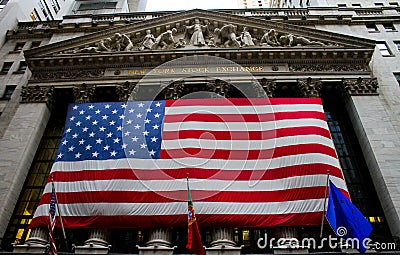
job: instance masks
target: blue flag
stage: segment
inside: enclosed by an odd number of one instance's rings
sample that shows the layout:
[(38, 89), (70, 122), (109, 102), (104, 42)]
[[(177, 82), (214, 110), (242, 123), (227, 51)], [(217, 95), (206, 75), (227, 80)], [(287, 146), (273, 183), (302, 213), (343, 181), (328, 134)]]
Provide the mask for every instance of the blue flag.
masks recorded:
[(350, 200), (330, 181), (330, 190), (329, 197), (328, 206), (326, 214), (326, 218), (333, 229), (335, 231), (336, 235), (344, 239), (354, 238), (358, 239), (358, 247), (352, 247), (357, 248), (360, 252), (364, 253), (366, 250), (364, 240), (369, 237), (369, 236), (372, 231), (372, 227), (370, 223)]

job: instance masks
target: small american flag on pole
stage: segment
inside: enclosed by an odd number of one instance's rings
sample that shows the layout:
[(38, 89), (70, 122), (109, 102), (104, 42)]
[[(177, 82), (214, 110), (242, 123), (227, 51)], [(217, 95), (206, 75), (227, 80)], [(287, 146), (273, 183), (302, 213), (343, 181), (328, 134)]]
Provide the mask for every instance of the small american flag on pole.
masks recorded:
[(52, 190), (50, 203), (49, 216), (49, 234), (50, 244), (49, 253), (53, 255), (57, 255), (58, 253), (55, 242), (54, 237), (54, 230), (56, 223), (56, 197), (54, 184), (55, 183), (51, 182), (52, 186)]
[[(197, 220), (205, 227), (214, 226), (255, 227), (320, 225), (325, 199), (326, 173), (330, 170), (332, 182), (346, 194), (347, 189), (325, 117), (321, 99), (317, 98), (210, 98), (174, 100), (73, 104), (69, 106), (64, 132), (51, 173), (57, 186), (58, 207), (63, 213), (63, 221), (66, 228), (145, 228), (179, 226), (184, 227), (187, 220), (187, 198), (186, 177), (188, 173), (191, 178), (191, 194), (195, 198)], [(52, 194), (52, 184), (48, 182), (30, 227), (46, 226), (50, 198)]]

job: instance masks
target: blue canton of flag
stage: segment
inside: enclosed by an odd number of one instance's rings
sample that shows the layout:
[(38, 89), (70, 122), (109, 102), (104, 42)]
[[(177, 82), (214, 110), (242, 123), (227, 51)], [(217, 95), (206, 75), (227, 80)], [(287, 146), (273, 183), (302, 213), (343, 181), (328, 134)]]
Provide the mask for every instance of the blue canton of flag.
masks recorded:
[(71, 104), (65, 127), (65, 131), (61, 141), (61, 145), (57, 154), (56, 161), (72, 161), (99, 160), (128, 158), (155, 159), (159, 158), (161, 146), (161, 138), (163, 123), (165, 105), (165, 101), (150, 101), (146, 102), (125, 102), (86, 104)]
[(330, 181), (330, 191), (327, 211), (326, 216), (329, 223), (337, 235), (345, 239), (354, 238), (358, 239), (358, 247), (352, 247), (357, 248), (361, 253), (366, 251), (364, 240), (369, 237), (369, 236), (372, 231), (372, 227), (370, 223), (350, 200)]

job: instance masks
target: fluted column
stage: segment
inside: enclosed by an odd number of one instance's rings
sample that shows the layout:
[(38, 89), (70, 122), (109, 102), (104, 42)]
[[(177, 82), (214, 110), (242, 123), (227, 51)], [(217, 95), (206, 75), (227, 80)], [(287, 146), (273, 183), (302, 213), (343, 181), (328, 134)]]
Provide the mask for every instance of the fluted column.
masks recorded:
[(176, 100), (182, 97), (183, 93), (184, 85), (184, 81), (175, 81), (167, 84), (163, 86), (162, 87), (161, 89), (164, 91), (164, 98), (167, 100)]
[(137, 100), (138, 88), (135, 83), (132, 83), (128, 81), (127, 81), (124, 83), (116, 86), (116, 93), (118, 97), (118, 101), (123, 102), (131, 101), (135, 101)]
[(18, 245), (14, 246), (13, 252), (16, 253), (46, 253), (44, 252), (48, 249), (49, 243), (49, 234), (47, 229), (45, 228), (35, 228), (30, 231), (30, 236), (23, 245)]
[(347, 97), (351, 96), (364, 95), (378, 95), (377, 89), (379, 88), (377, 78), (362, 78), (360, 77), (356, 79), (343, 79), (342, 82), (341, 87), (340, 89), (343, 95)]
[(169, 247), (171, 244), (170, 239), (171, 241), (171, 233), (170, 229), (166, 228), (157, 228), (151, 230), (149, 236), (149, 241), (145, 244), (148, 246), (164, 246)]
[[(4, 212), (11, 211), (10, 208), (14, 208), (19, 194), (28, 173), (29, 168), (36, 152), (50, 116), (54, 101), (54, 87), (50, 86), (27, 86), (22, 88), (21, 93), (21, 103), (3, 136), (0, 140), (0, 162), (2, 162), (2, 171), (4, 180), (17, 180), (11, 184), (13, 185), (5, 187), (4, 184), (0, 184), (0, 190), (8, 190), (8, 195), (6, 192), (0, 199), (0, 204), (4, 205)], [(30, 236), (24, 245), (16, 245), (13, 252), (41, 253), (45, 251), (48, 245), (48, 230), (45, 228), (35, 228), (31, 230)], [(3, 232), (1, 226), (7, 226), (8, 219), (4, 218), (8, 216), (5, 212), (0, 218), (0, 236)]]
[(223, 245), (228, 246), (234, 246), (237, 244), (233, 241), (234, 237), (234, 233), (233, 228), (221, 227), (215, 227), (214, 229), (213, 227), (211, 234), (212, 234), (213, 242), (211, 242), (211, 246)]
[[(107, 254), (109, 251), (109, 246), (107, 241), (108, 235), (108, 229), (103, 229), (96, 228), (94, 229), (90, 229), (88, 235), (88, 239), (85, 241), (83, 246), (75, 246), (73, 251), (77, 254)], [(86, 103), (90, 102), (94, 99), (95, 91), (95, 87), (96, 86), (84, 83), (80, 85), (76, 85), (73, 89), (74, 101), (77, 103)]]
[(214, 227), (211, 231), (212, 239), (215, 240), (211, 242), (209, 248), (206, 248), (206, 255), (219, 255), (222, 253), (225, 255), (240, 255), (241, 251), (241, 247), (237, 247), (235, 242), (233, 241), (234, 239), (234, 232), (233, 228), (227, 227)]
[(322, 83), (320, 80), (313, 79), (310, 77), (306, 79), (298, 79), (298, 83), (299, 89), (303, 97), (307, 97), (312, 98), (317, 97), (321, 97)]
[(108, 230), (106, 229), (102, 229), (97, 228), (93, 229), (90, 229), (88, 235), (88, 239), (85, 241), (83, 246), (75, 246), (73, 251), (77, 254), (107, 254), (109, 251), (109, 246), (107, 241), (108, 235)]
[(273, 97), (275, 92), (277, 88), (277, 85), (275, 80), (268, 80), (265, 78), (264, 78), (259, 81), (259, 82), (263, 90), (263, 91), (260, 92), (261, 95), (266, 94), (268, 98), (272, 98)]
[(93, 99), (95, 92), (95, 85), (92, 85), (84, 83), (83, 84), (74, 86), (73, 88), (74, 102), (79, 103), (87, 103), (93, 100)]
[(140, 247), (138, 246), (139, 251), (139, 255), (172, 255), (173, 253), (174, 247), (171, 247), (171, 242), (172, 236), (171, 229), (167, 228), (155, 228), (150, 230), (149, 237), (149, 241), (147, 242), (145, 247)]
[(221, 97), (229, 97), (230, 88), (230, 84), (225, 81), (218, 79), (215, 80), (210, 82), (208, 82), (206, 86), (208, 91), (211, 92), (216, 93), (212, 96), (215, 97), (219, 97), (216, 95), (219, 95)]
[(293, 242), (293, 240), (299, 240), (298, 231), (296, 227), (284, 226), (282, 227), (276, 227), (274, 230), (274, 236), (275, 240), (279, 240), (279, 242), (277, 246), (273, 247), (274, 251), (274, 254), (308, 254), (308, 248), (299, 246), (301, 243)]

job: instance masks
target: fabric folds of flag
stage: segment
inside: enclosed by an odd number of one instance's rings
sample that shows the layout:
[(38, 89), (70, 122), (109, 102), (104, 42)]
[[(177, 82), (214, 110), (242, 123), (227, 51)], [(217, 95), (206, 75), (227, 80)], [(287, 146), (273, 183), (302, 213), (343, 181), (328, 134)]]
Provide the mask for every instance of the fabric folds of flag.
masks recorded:
[(189, 187), (189, 183), (188, 186), (188, 242), (186, 246), (186, 248), (190, 250), (196, 255), (204, 255), (205, 253), (201, 238), (200, 232), (198, 227), (198, 223), (195, 214), (195, 212), (190, 191)]
[(48, 224), (49, 232), (49, 236), (50, 242), (49, 253), (53, 255), (57, 255), (58, 253), (55, 242), (54, 237), (54, 231), (56, 223), (56, 199), (55, 188), (53, 184), (52, 183), (52, 188), (50, 204), (49, 211), (49, 226)]
[[(369, 237), (372, 231), (372, 227), (370, 223), (363, 215), (353, 203), (331, 182), (329, 184), (330, 191), (329, 195), (328, 206), (326, 214), (326, 218), (338, 237), (346, 239), (355, 238), (359, 241), (355, 243), (357, 247), (353, 247), (364, 253), (366, 249), (364, 240)], [(350, 242), (353, 244), (355, 242)]]
[[(69, 106), (63, 135), (51, 172), (57, 189), (58, 209), (63, 212), (64, 228), (145, 228), (179, 226), (186, 227), (186, 216), (181, 213), (187, 209), (187, 195), (186, 178), (188, 173), (191, 179), (191, 195), (196, 198), (196, 214), (201, 226), (221, 226), (250, 227), (319, 225), (324, 211), (326, 172), (330, 171), (332, 181), (346, 193), (347, 189), (325, 117), (320, 98), (212, 98), (172, 100), (73, 104)], [(31, 227), (47, 226), (49, 201), (51, 196), (51, 182), (45, 188), (42, 198), (32, 220)]]

